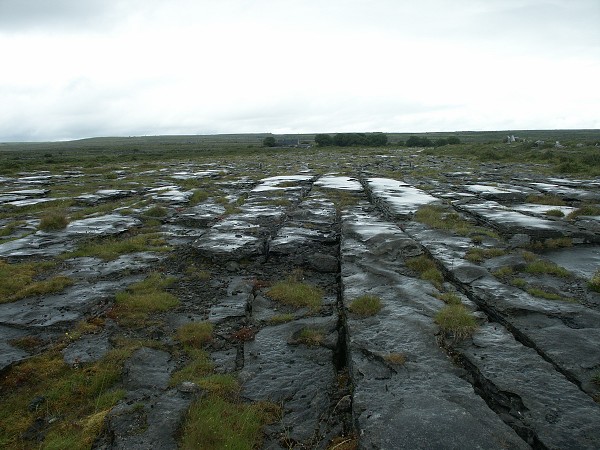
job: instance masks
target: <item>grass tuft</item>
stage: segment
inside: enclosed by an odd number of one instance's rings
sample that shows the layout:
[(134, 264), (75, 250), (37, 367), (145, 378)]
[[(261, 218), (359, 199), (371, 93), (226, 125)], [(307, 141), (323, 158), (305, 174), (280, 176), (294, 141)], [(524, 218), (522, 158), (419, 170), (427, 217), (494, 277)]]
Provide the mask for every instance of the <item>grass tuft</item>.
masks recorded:
[(5, 303), (15, 301), (26, 297), (38, 295), (45, 295), (62, 291), (65, 288), (73, 284), (73, 282), (70, 278), (63, 276), (56, 276), (45, 280), (35, 281), (35, 278), (40, 276), (43, 271), (52, 267), (53, 263), (26, 263), (10, 264), (0, 260), (0, 303)]
[(351, 312), (360, 316), (372, 316), (376, 314), (380, 311), (382, 307), (382, 303), (380, 298), (376, 296), (370, 295), (364, 295), (357, 298), (350, 303), (349, 308)]
[(318, 310), (322, 304), (323, 291), (317, 287), (301, 282), (295, 280), (291, 278), (290, 279), (276, 283), (267, 293), (268, 296), (275, 300), (288, 305), (296, 307), (307, 307), (313, 310)]
[(149, 277), (142, 281), (129, 286), (127, 290), (116, 294), (116, 306), (113, 312), (119, 322), (125, 326), (143, 326), (150, 313), (163, 312), (176, 307), (181, 302), (173, 295), (163, 290), (175, 281), (175, 278), (169, 277), (164, 277), (157, 273), (152, 273)]
[(588, 284), (589, 289), (590, 289), (596, 292), (600, 292), (600, 268), (593, 276), (589, 281)]
[(471, 336), (476, 330), (478, 326), (475, 318), (469, 310), (464, 305), (460, 304), (461, 305), (447, 305), (438, 312), (435, 317), (435, 321), (440, 327), (443, 332), (453, 334), (455, 338), (461, 339)]
[(40, 220), (39, 229), (45, 231), (56, 231), (65, 229), (69, 223), (69, 220), (63, 211), (53, 210), (46, 212), (42, 215)]
[(209, 322), (190, 322), (179, 327), (176, 332), (176, 339), (184, 345), (200, 348), (203, 345), (212, 339), (213, 324)]
[(406, 262), (407, 267), (412, 270), (419, 273), (422, 280), (423, 279), (429, 281), (439, 290), (441, 291), (444, 280), (443, 274), (441, 272), (437, 267), (434, 261), (424, 255), (422, 255), (417, 257), (408, 259)]

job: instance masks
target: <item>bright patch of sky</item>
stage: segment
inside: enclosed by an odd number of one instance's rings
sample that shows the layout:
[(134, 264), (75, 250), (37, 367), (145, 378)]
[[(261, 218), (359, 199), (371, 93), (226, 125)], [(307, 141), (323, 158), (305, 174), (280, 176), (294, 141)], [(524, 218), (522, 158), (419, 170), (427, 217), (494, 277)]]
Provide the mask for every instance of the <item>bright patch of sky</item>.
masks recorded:
[(600, 0), (424, 0), (414, 1), (382, 0), (85, 0), (0, 0), (0, 141), (55, 140), (97, 136), (269, 132), (278, 133), (375, 131), (394, 132), (579, 128), (600, 128)]

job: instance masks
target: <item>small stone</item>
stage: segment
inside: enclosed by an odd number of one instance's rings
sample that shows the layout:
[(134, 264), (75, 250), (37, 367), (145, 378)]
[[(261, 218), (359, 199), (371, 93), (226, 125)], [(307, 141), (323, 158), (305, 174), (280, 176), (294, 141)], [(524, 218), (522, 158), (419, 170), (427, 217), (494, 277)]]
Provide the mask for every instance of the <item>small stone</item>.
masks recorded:
[(36, 396), (36, 397), (32, 399), (28, 406), (28, 410), (31, 412), (34, 412), (38, 410), (41, 405), (45, 403), (46, 399), (42, 396)]
[(338, 271), (338, 260), (336, 257), (319, 253), (316, 253), (309, 257), (308, 263), (310, 267), (319, 272), (328, 273), (334, 273)]
[(528, 246), (531, 242), (531, 239), (529, 235), (525, 234), (516, 234), (508, 241), (509, 245), (513, 248), (524, 247)]
[(184, 381), (177, 386), (178, 391), (184, 393), (196, 393), (196, 392), (200, 391), (200, 387), (195, 383), (188, 381)]

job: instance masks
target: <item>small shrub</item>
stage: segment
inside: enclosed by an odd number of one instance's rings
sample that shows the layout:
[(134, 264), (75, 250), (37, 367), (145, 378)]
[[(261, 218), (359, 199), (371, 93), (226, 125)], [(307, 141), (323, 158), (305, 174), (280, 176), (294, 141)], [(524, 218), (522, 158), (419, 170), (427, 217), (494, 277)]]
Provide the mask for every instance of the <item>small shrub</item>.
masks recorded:
[(287, 279), (289, 280), (277, 282), (267, 293), (268, 296), (275, 300), (288, 305), (296, 307), (308, 307), (313, 310), (319, 309), (321, 305), (323, 294), (322, 290), (314, 286), (291, 279)]
[(435, 321), (440, 327), (443, 332), (453, 334), (456, 339), (465, 338), (470, 336), (474, 333), (478, 326), (475, 318), (465, 306), (461, 304), (462, 305), (446, 305), (436, 314)]
[(382, 307), (382, 303), (380, 298), (376, 296), (370, 295), (364, 295), (357, 298), (350, 303), (349, 308), (351, 312), (360, 316), (371, 316), (376, 314), (380, 311)]
[(49, 211), (42, 215), (40, 220), (39, 229), (45, 231), (56, 231), (65, 229), (69, 223), (69, 219), (64, 212), (56, 211)]

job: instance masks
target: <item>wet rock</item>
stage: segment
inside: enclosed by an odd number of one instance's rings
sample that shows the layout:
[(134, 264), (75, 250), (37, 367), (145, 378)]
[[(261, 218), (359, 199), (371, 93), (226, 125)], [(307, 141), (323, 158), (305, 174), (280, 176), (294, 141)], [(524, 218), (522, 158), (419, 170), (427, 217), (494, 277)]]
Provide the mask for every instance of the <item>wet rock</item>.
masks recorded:
[(177, 441), (177, 434), (186, 411), (190, 406), (194, 393), (182, 392), (172, 389), (148, 402), (130, 405), (124, 404), (119, 405), (110, 412), (106, 422), (107, 434), (110, 438), (108, 442), (103, 445), (96, 445), (95, 448), (120, 450), (174, 449), (178, 448)]
[(168, 352), (142, 347), (135, 352), (125, 363), (123, 382), (126, 389), (130, 391), (159, 390), (165, 390), (168, 386), (171, 372), (175, 369), (175, 365)]
[(308, 265), (313, 269), (319, 272), (328, 273), (336, 273), (338, 270), (339, 263), (336, 257), (319, 253), (315, 253), (309, 257), (308, 261)]
[(234, 260), (238, 261), (247, 257), (261, 255), (265, 252), (263, 242), (256, 237), (239, 233), (234, 233), (220, 232), (217, 230), (212, 230), (196, 241), (192, 245), (199, 253), (202, 256), (208, 257), (217, 260)]
[(401, 218), (405, 218), (411, 215), (421, 206), (437, 201), (437, 199), (423, 191), (401, 181), (384, 178), (367, 178), (366, 183), (371, 194), (378, 203), (382, 204), (386, 211)]
[(503, 206), (496, 202), (490, 201), (483, 202), (473, 202), (463, 205), (457, 205), (457, 209), (465, 211), (492, 225), (503, 233), (510, 235), (517, 234), (525, 234), (536, 240), (572, 236), (593, 240), (597, 239), (590, 235), (586, 235), (570, 224), (526, 215)]
[(86, 283), (75, 285), (66, 289), (61, 293), (38, 298), (24, 299), (9, 303), (0, 304), (0, 324), (33, 327), (46, 327), (72, 324), (83, 317), (93, 309), (114, 296), (116, 292), (141, 279), (141, 276), (131, 276), (112, 281), (100, 281), (93, 283)]
[(235, 277), (229, 284), (227, 291), (227, 297), (221, 299), (214, 305), (210, 309), (208, 320), (215, 323), (231, 318), (242, 318), (246, 317), (249, 302), (252, 295), (252, 285), (249, 279), (241, 277)]
[[(471, 385), (461, 378), (435, 340), (436, 327), (433, 318), (442, 303), (427, 293), (426, 282), (401, 275), (403, 263), (393, 252), (372, 254), (371, 243), (376, 244), (379, 240), (373, 239), (378, 229), (391, 236), (395, 226), (363, 213), (357, 208), (343, 216), (343, 234), (348, 237), (341, 241), (343, 300), (347, 307), (354, 298), (368, 293), (379, 297), (383, 304), (383, 309), (371, 317), (349, 316), (346, 325), (349, 364), (354, 385), (352, 407), (360, 438), (360, 447), (367, 449), (392, 448), (464, 448), (466, 441), (474, 448), (527, 448), (524, 442), (489, 409), (483, 400), (474, 393)], [(386, 355), (405, 355), (406, 362), (399, 366), (388, 362)], [(374, 225), (369, 236), (364, 233), (365, 221)], [(395, 234), (400, 237), (405, 234), (397, 227)]]
[(109, 336), (105, 333), (99, 334), (89, 334), (83, 336), (69, 345), (64, 349), (62, 351), (65, 362), (70, 365), (76, 365), (82, 363), (94, 362), (99, 360), (110, 350), (111, 346), (109, 342)]
[(476, 378), (477, 385), (485, 394), (492, 407), (503, 413), (507, 421), (535, 448), (599, 448), (600, 438), (596, 432), (597, 424), (600, 419), (600, 410), (593, 400), (582, 392), (536, 353), (533, 349), (525, 347), (514, 339), (503, 327), (496, 324), (485, 324), (476, 334), (471, 345), (466, 342), (459, 347), (459, 351)]
[(280, 424), (282, 431), (286, 429), (290, 440), (301, 442), (310, 442), (313, 437), (318, 434), (320, 419), (327, 411), (329, 404), (327, 392), (335, 377), (335, 373), (332, 363), (332, 350), (319, 346), (308, 347), (300, 345), (291, 346), (286, 342), (294, 333), (304, 327), (320, 327), (324, 329), (335, 329), (335, 322), (331, 317), (303, 319), (288, 323), (264, 328), (257, 333), (253, 341), (246, 342), (244, 346), (245, 364), (240, 376), (243, 382), (243, 396), (253, 401), (269, 400), (275, 402), (282, 402), (285, 413)]
[(15, 347), (8, 342), (10, 341), (24, 336), (28, 333), (24, 330), (14, 328), (0, 325), (0, 371), (7, 367), (13, 363), (24, 359), (28, 357), (29, 353), (22, 349)]
[(105, 189), (97, 190), (94, 194), (83, 194), (75, 198), (75, 200), (88, 205), (95, 205), (102, 202), (110, 201), (128, 197), (136, 194), (138, 191), (133, 190)]

